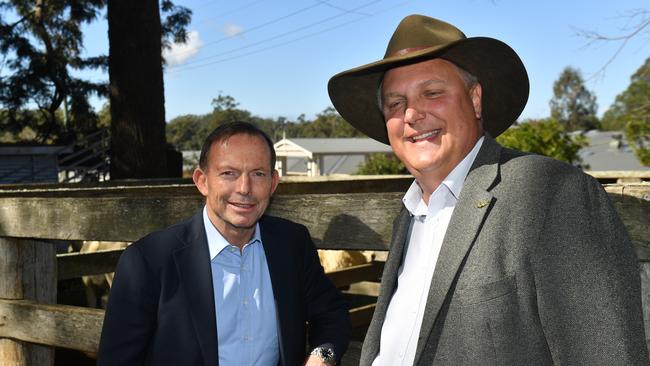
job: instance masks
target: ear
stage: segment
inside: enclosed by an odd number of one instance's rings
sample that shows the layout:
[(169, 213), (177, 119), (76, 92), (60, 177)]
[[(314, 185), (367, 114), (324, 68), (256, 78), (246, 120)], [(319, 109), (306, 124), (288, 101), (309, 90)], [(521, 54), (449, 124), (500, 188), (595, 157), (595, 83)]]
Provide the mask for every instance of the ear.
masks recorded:
[(271, 193), (272, 195), (275, 191), (279, 183), (280, 179), (279, 174), (277, 170), (273, 169), (272, 176), (272, 182)]
[(206, 175), (200, 168), (196, 168), (194, 172), (192, 177), (195, 185), (202, 195), (207, 197), (208, 193), (207, 179)]
[(477, 83), (469, 91), (473, 106), (475, 116), (477, 120), (481, 120), (482, 116), (482, 89), (481, 85)]

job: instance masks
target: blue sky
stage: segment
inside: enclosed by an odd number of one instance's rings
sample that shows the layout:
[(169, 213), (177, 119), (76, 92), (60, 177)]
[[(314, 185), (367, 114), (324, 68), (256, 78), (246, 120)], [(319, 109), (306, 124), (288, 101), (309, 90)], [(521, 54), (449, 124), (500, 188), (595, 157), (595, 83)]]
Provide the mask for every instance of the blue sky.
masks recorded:
[[(281, 116), (293, 119), (304, 113), (309, 119), (331, 105), (326, 91), (327, 81), (335, 73), (380, 59), (391, 35), (400, 20), (407, 15), (417, 13), (432, 16), (454, 24), (468, 36), (485, 36), (500, 39), (515, 49), (527, 67), (531, 83), (529, 102), (521, 118), (542, 118), (550, 115), (548, 103), (552, 95), (552, 84), (567, 65), (582, 71), (588, 89), (596, 95), (600, 115), (610, 106), (616, 96), (628, 86), (630, 77), (650, 55), (650, 29), (631, 40), (611, 63), (606, 64), (616, 53), (620, 43), (600, 43), (588, 45), (588, 40), (578, 35), (579, 30), (597, 31), (605, 35), (621, 35), (639, 19), (631, 21), (626, 15), (636, 9), (649, 9), (647, 0), (590, 1), (440, 0), (419, 1), (387, 0), (302, 0), (298, 1), (266, 0), (225, 1), (221, 0), (176, 0), (177, 4), (194, 10), (190, 41), (187, 45), (173, 48), (167, 56), (169, 64), (165, 71), (166, 120), (185, 114), (202, 114), (211, 111), (211, 100), (221, 93), (233, 96), (243, 108), (258, 116), (275, 118)], [(102, 19), (86, 29), (86, 52), (90, 55), (107, 52), (106, 20)], [(93, 74), (92, 79), (107, 79), (107, 74)], [(606, 65), (604, 72), (596, 73)]]

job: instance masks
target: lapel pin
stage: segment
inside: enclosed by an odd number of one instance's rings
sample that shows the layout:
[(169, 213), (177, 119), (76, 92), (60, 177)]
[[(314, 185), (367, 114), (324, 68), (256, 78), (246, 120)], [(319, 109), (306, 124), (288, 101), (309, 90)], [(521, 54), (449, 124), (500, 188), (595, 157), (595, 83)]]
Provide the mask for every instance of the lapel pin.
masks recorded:
[(485, 200), (477, 202), (477, 208), (482, 208), (488, 205), (489, 204), (489, 200)]

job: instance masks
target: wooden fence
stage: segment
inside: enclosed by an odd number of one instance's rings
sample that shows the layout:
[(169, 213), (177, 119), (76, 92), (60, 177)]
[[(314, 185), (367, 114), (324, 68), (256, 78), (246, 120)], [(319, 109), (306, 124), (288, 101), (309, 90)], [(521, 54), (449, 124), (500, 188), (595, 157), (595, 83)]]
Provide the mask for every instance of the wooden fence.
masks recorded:
[[(114, 183), (100, 186), (53, 186), (8, 187), (0, 191), (0, 365), (47, 365), (53, 362), (53, 346), (96, 353), (103, 317), (103, 310), (55, 304), (57, 280), (112, 271), (121, 251), (106, 251), (97, 253), (56, 255), (53, 240), (80, 240), (133, 241), (152, 231), (175, 223), (192, 215), (204, 202), (191, 183), (155, 182)], [(315, 183), (281, 183), (269, 209), (269, 214), (287, 218), (306, 225), (319, 249), (387, 250), (391, 236), (392, 222), (400, 207), (403, 193), (411, 182), (409, 178), (395, 178), (346, 181), (323, 181)], [(644, 303), (650, 303), (650, 183), (630, 183), (605, 186), (631, 234), (640, 259), (640, 267), (644, 288)], [(383, 263), (374, 262), (329, 274), (336, 284), (342, 286), (379, 277)], [(367, 324), (374, 309), (373, 304), (352, 310), (353, 323)], [(649, 306), (644, 306), (646, 319), (650, 319)], [(650, 334), (647, 320), (645, 333)]]

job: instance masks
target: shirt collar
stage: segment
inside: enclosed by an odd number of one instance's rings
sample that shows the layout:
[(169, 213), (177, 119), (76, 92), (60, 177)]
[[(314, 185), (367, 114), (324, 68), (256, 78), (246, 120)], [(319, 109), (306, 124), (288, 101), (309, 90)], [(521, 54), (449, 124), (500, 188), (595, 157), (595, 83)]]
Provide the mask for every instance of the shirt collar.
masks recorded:
[[(203, 219), (209, 248), (210, 260), (212, 260), (225, 248), (231, 245), (223, 236), (214, 226), (210, 220), (207, 211), (207, 206), (204, 206), (203, 213)], [(259, 223), (256, 223), (254, 234), (251, 240), (242, 247), (243, 248), (247, 246), (256, 242), (261, 242), (261, 237)]]
[[(440, 186), (444, 185), (449, 190), (457, 201), (466, 178), (473, 163), (484, 140), (484, 136), (481, 136), (472, 149), (459, 164), (457, 164), (454, 168), (442, 182)], [(403, 198), (403, 202), (408, 211), (413, 215), (419, 215), (424, 207), (420, 206), (422, 202), (423, 192), (417, 181), (413, 181)]]

